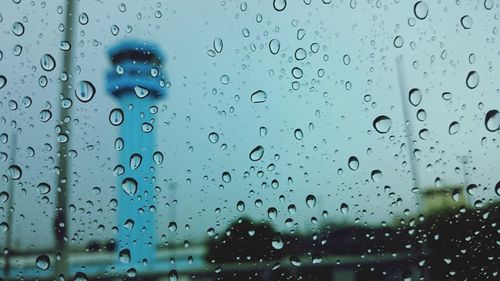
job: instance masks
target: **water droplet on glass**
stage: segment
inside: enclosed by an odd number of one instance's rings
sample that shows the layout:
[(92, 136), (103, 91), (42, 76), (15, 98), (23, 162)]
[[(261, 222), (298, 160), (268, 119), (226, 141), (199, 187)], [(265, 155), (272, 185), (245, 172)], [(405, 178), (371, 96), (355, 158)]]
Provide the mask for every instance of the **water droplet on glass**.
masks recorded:
[(461, 21), (461, 24), (464, 29), (471, 29), (473, 24), (472, 16), (471, 18), (469, 15), (466, 15), (462, 17), (460, 21)]
[(22, 176), (22, 171), (20, 167), (16, 165), (12, 165), (8, 168), (7, 173), (8, 171), (8, 175), (11, 179), (16, 180), (20, 179)]
[(357, 157), (353, 156), (351, 156), (348, 160), (348, 166), (351, 170), (355, 171), (357, 170), (359, 166), (359, 162)]
[(452, 135), (456, 134), (459, 130), (460, 128), (460, 124), (456, 121), (454, 121), (450, 123), (448, 130), (449, 134)]
[(0, 194), (0, 203), (5, 203), (9, 198), (9, 194), (7, 192), (3, 191)]
[(1, 89), (7, 84), (7, 80), (5, 76), (1, 75), (0, 76), (0, 89)]
[(157, 165), (161, 165), (164, 159), (164, 155), (159, 151), (155, 151), (157, 152), (154, 152), (153, 156), (153, 160)]
[(232, 182), (231, 181), (231, 176), (229, 172), (226, 171), (222, 173), (222, 178), (223, 182), (228, 183)]
[(484, 3), (483, 3), (486, 10), (491, 10), (493, 8), (494, 2), (493, 0), (484, 0)]
[(485, 118), (485, 125), (488, 131), (493, 132), (500, 130), (500, 112), (497, 110), (491, 110), (487, 112)]
[(294, 132), (294, 137), (298, 140), (302, 140), (303, 138), (303, 133), (301, 129), (296, 129)]
[(111, 110), (109, 116), (109, 122), (114, 126), (118, 126), (122, 124), (124, 120), (124, 118), (123, 111), (119, 108), (115, 108)]
[(239, 212), (243, 212), (245, 209), (245, 203), (242, 201), (238, 201), (236, 207)]
[(140, 86), (135, 86), (134, 89), (134, 91), (137, 97), (141, 98), (141, 99), (145, 97), (149, 94), (149, 91), (147, 89)]
[(251, 151), (249, 155), (250, 160), (255, 161), (259, 161), (263, 156), (264, 152), (264, 148), (262, 146), (258, 145), (252, 150)]
[(273, 0), (273, 6), (276, 11), (282, 11), (286, 8), (287, 2), (286, 0)]
[(308, 196), (307, 194), (306, 201), (306, 205), (310, 208), (311, 208), (315, 207), (316, 203), (316, 197), (314, 195), (310, 194)]
[(409, 91), (409, 99), (410, 103), (414, 106), (418, 106), (420, 103), (422, 99), (422, 94), (420, 90), (416, 88), (414, 88)]
[(48, 194), (51, 190), (51, 186), (47, 183), (43, 182), (39, 184), (38, 183), (37, 190), (38, 192), (43, 195)]
[(215, 132), (211, 132), (210, 134), (209, 132), (208, 138), (210, 142), (214, 144), (218, 142), (219, 139), (219, 135)]
[(55, 68), (56, 64), (55, 59), (49, 54), (45, 54), (41, 57), (40, 61), (41, 67), (46, 71), (51, 71)]
[(269, 207), (267, 211), (268, 217), (272, 220), (276, 219), (277, 215), (277, 209), (273, 207)]
[(136, 194), (138, 185), (136, 180), (132, 178), (128, 177), (123, 180), (121, 186), (124, 192), (129, 195), (131, 196)]
[(223, 42), (221, 38), (217, 37), (216, 37), (213, 42), (213, 45), (214, 49), (217, 53), (221, 53), (223, 48)]
[(307, 56), (307, 52), (302, 48), (298, 48), (297, 50), (296, 48), (295, 55), (295, 59), (299, 61), (302, 60), (304, 60)]
[(134, 153), (136, 154), (132, 154), (130, 158), (130, 165), (131, 169), (137, 169), (141, 164), (142, 160), (142, 156), (140, 154)]
[(87, 24), (89, 20), (88, 15), (84, 12), (82, 13), (81, 13), (78, 19), (79, 19), (80, 24), (85, 25)]
[(220, 79), (220, 82), (224, 85), (225, 85), (229, 84), (230, 80), (230, 77), (227, 75), (222, 75)]
[(24, 25), (20, 22), (15, 22), (12, 26), (12, 32), (17, 36), (21, 36), (23, 35), (25, 30)]
[(292, 265), (296, 267), (300, 267), (301, 265), (302, 264), (300, 259), (296, 256), (290, 256), (289, 260)]
[(392, 122), (390, 118), (384, 115), (379, 115), (381, 116), (376, 117), (373, 122), (373, 126), (377, 132), (382, 134), (387, 133), (390, 129), (392, 125)]
[(265, 127), (260, 127), (259, 129), (259, 133), (261, 137), (263, 137), (267, 135), (267, 128)]
[(349, 206), (345, 203), (341, 203), (340, 210), (342, 214), (347, 214), (349, 210)]
[(131, 258), (130, 251), (129, 249), (124, 249), (119, 252), (119, 258), (120, 262), (125, 264), (129, 263)]
[(51, 111), (49, 110), (42, 110), (40, 113), (40, 121), (45, 122), (49, 121), (51, 119), (52, 115)]
[(466, 79), (466, 84), (469, 89), (473, 89), (477, 87), (479, 83), (479, 74), (475, 71), (470, 71), (467, 76)]
[(393, 42), (394, 47), (397, 48), (401, 48), (403, 46), (404, 42), (403, 37), (402, 37), (398, 35), (399, 36), (396, 36)]
[(371, 173), (371, 178), (373, 182), (379, 182), (382, 178), (382, 172), (379, 170), (373, 170)]
[(141, 128), (143, 132), (148, 133), (150, 133), (153, 129), (154, 128), (153, 125), (147, 122), (145, 122), (141, 124)]
[(266, 101), (267, 97), (267, 96), (266, 92), (262, 91), (263, 90), (259, 90), (255, 92), (251, 95), (251, 101), (254, 103), (262, 103)]
[(178, 281), (178, 274), (176, 270), (174, 269), (172, 270), (170, 270), (168, 274), (169, 280), (170, 281)]
[(284, 243), (281, 237), (282, 236), (276, 235), (278, 236), (274, 236), (271, 241), (272, 247), (277, 250), (279, 250), (283, 248), (284, 247)]
[(271, 39), (269, 43), (269, 49), (272, 54), (275, 55), (279, 52), (280, 48), (280, 41), (277, 39)]
[(48, 256), (46, 255), (39, 255), (36, 259), (36, 266), (40, 269), (44, 271), (48, 269), (50, 266), (50, 260)]
[(69, 42), (65, 41), (61, 41), (59, 45), (59, 49), (63, 51), (69, 51), (71, 48), (71, 44)]
[(421, 20), (425, 19), (427, 16), (429, 11), (428, 9), (428, 5), (423, 1), (419, 1), (415, 3), (414, 8), (414, 13), (417, 18)]
[(177, 226), (176, 222), (170, 222), (168, 226), (169, 231), (171, 232), (175, 232), (177, 230)]
[(449, 92), (443, 92), (442, 95), (442, 99), (446, 101), (448, 101), (452, 99), (452, 94)]
[(83, 80), (85, 81), (80, 81), (78, 88), (79, 89), (75, 89), (75, 94), (78, 99), (80, 101), (85, 103), (90, 101), (94, 97), (96, 90), (94, 86), (91, 82), (87, 81)]

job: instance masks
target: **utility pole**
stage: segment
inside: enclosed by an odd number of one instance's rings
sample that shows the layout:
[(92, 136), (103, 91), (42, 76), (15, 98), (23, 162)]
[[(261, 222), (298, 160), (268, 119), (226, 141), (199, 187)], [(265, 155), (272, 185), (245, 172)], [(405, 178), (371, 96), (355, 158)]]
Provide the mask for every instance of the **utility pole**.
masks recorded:
[[(70, 147), (71, 137), (71, 108), (62, 106), (62, 100), (70, 99), (72, 86), (73, 55), (73, 47), (63, 53), (63, 71), (67, 76), (66, 80), (61, 81), (61, 86), (60, 115), (58, 121), (59, 130), (57, 139), (58, 143), (58, 160), (56, 188), (56, 206), (54, 224), (54, 232), (56, 243), (55, 248), (56, 252), (55, 271), (56, 279), (67, 279), (66, 274), (68, 274), (68, 252), (66, 243), (67, 239), (68, 226), (67, 213), (67, 203), (69, 194), (70, 180), (69, 161), (68, 152)], [(77, 1), (73, 0), (67, 0), (65, 25), (64, 38), (64, 42), (73, 43), (74, 20)]]

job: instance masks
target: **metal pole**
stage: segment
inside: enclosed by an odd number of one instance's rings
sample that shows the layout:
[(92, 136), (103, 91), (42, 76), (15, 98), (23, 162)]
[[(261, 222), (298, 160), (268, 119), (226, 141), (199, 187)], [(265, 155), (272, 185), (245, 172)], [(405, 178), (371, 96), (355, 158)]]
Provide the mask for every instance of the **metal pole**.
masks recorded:
[[(67, 207), (67, 200), (69, 193), (69, 161), (68, 154), (71, 136), (70, 130), (71, 118), (71, 112), (70, 108), (66, 108), (61, 105), (59, 121), (60, 131), (58, 137), (58, 160), (56, 205), (56, 209), (54, 223), (54, 231), (56, 243), (56, 254), (55, 271), (56, 279), (61, 278), (66, 279), (65, 276), (68, 271), (68, 253), (66, 245), (68, 224), (66, 211)], [(71, 48), (63, 53), (63, 70), (67, 75), (66, 81), (61, 81), (61, 87), (62, 99), (70, 99), (71, 82), (73, 63), (72, 48)], [(72, 0), (67, 0), (64, 41), (71, 43), (73, 38), (73, 33), (74, 29), (73, 22), (74, 12), (76, 8), (76, 1)]]
[[(6, 246), (8, 250), (8, 254), (5, 256), (5, 260), (4, 271), (6, 277), (8, 277), (10, 272), (10, 256), (12, 253), (12, 249), (11, 244), (13, 228), (13, 210), (14, 194), (15, 190), (14, 187), (15, 185), (14, 180), (10, 179), (9, 182), (8, 189), (9, 199), (7, 213), (7, 222), (9, 229), (6, 234)], [(14, 163), (16, 162), (17, 134), (13, 133), (11, 134), (12, 138), (10, 156)]]

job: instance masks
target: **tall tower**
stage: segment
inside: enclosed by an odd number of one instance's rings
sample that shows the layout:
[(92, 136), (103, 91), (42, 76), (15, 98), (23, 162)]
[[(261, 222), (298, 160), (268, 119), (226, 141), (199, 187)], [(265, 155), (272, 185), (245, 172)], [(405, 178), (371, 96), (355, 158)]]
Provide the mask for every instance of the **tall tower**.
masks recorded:
[(118, 233), (117, 250), (120, 264), (126, 269), (138, 271), (147, 264), (151, 266), (155, 261), (156, 250), (154, 209), (155, 199), (153, 158), (155, 139), (154, 129), (156, 109), (153, 104), (165, 94), (165, 78), (161, 70), (163, 58), (158, 47), (148, 42), (134, 41), (125, 41), (109, 49), (109, 53), (113, 67), (107, 75), (107, 90), (118, 100), (120, 107), (111, 111), (110, 116), (110, 123), (120, 127), (120, 136), (117, 142), (120, 153), (120, 164), (123, 168), (123, 173), (118, 176), (117, 188), (118, 212)]

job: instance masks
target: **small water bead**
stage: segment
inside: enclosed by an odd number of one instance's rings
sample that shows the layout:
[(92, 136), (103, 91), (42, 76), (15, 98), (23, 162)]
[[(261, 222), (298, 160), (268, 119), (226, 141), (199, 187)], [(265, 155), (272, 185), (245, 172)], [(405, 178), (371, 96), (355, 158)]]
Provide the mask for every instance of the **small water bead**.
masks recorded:
[(209, 132), (208, 138), (210, 142), (214, 144), (218, 142), (219, 139), (219, 135), (215, 132), (211, 132), (210, 134)]
[(19, 166), (14, 164), (14, 165), (9, 166), (8, 170), (7, 168), (7, 173), (9, 177), (10, 178), (14, 180), (19, 180), (22, 176), (22, 170)]
[(414, 13), (415, 17), (421, 20), (425, 19), (427, 16), (429, 11), (428, 9), (428, 5), (423, 1), (419, 1), (415, 3), (414, 8)]
[(255, 161), (259, 161), (263, 156), (264, 152), (264, 148), (260, 145), (259, 145), (252, 149), (249, 155), (250, 160)]
[(488, 131), (492, 132), (499, 131), (500, 129), (500, 112), (497, 110), (491, 110), (487, 112), (485, 116), (485, 126)]
[(144, 133), (148, 133), (152, 132), (153, 128), (154, 129), (153, 125), (147, 122), (143, 122), (145, 123), (142, 123), (141, 128)]
[(280, 12), (284, 10), (285, 10), (287, 3), (287, 1), (285, 0), (273, 0), (273, 6), (276, 11), (280, 11)]
[(307, 56), (307, 52), (302, 48), (298, 48), (297, 50), (296, 48), (295, 55), (295, 59), (299, 61), (304, 60)]
[(223, 40), (221, 38), (217, 37), (213, 40), (213, 47), (215, 51), (215, 52), (220, 53), (222, 52), (223, 48)]
[(403, 46), (404, 42), (403, 37), (399, 36), (396, 36), (393, 42), (394, 47), (397, 48), (401, 48)]
[(443, 92), (442, 95), (442, 99), (446, 101), (450, 101), (452, 98), (452, 94), (449, 92)]
[(149, 90), (140, 86), (135, 86), (134, 89), (134, 91), (137, 97), (142, 99), (142, 98), (146, 97), (149, 93)]
[(46, 109), (41, 111), (39, 116), (40, 120), (40, 121), (44, 122), (48, 122), (51, 119), (52, 115), (51, 111)]
[(43, 75), (39, 77), (38, 81), (38, 85), (43, 88), (47, 86), (48, 82), (48, 78), (44, 75)]
[(460, 124), (456, 121), (454, 121), (450, 123), (448, 130), (449, 134), (452, 135), (457, 134), (460, 129)]
[(245, 204), (244, 202), (240, 200), (239, 202), (238, 200), (236, 207), (239, 212), (243, 212), (245, 209)]
[(273, 220), (277, 218), (277, 209), (273, 207), (269, 207), (271, 208), (268, 208), (267, 212), (268, 216), (271, 220)]
[(271, 244), (274, 249), (279, 250), (283, 248), (284, 247), (284, 243), (281, 237), (282, 236), (277, 235), (273, 237), (271, 241)]
[(384, 115), (379, 115), (381, 116), (376, 117), (373, 122), (373, 126), (377, 132), (383, 134), (387, 133), (390, 129), (392, 125), (392, 122), (390, 118)]
[(48, 256), (46, 255), (39, 255), (36, 259), (36, 264), (37, 268), (38, 268), (44, 271), (48, 269), (49, 269), (50, 265), (50, 260)]
[(269, 49), (271, 53), (271, 54), (275, 55), (279, 52), (280, 48), (280, 41), (277, 39), (271, 39), (269, 43)]
[(160, 165), (162, 164), (164, 160), (164, 155), (159, 151), (157, 151), (153, 153), (153, 160), (156, 165)]
[(302, 78), (303, 74), (303, 73), (302, 69), (298, 67), (294, 67), (291, 72), (293, 77), (296, 79), (298, 79)]
[(0, 76), (0, 89), (1, 89), (7, 84), (7, 80), (5, 76), (1, 75)]
[(109, 116), (109, 120), (110, 124), (114, 126), (118, 126), (122, 124), (124, 120), (124, 116), (123, 111), (119, 108), (115, 108), (111, 110)]
[(38, 183), (37, 190), (40, 194), (44, 195), (48, 194), (51, 190), (51, 186), (47, 183), (43, 182), (39, 184)]
[(220, 79), (220, 82), (224, 85), (226, 85), (230, 83), (230, 77), (227, 75), (222, 75)]
[(49, 54), (45, 54), (41, 57), (40, 62), (40, 64), (43, 70), (44, 69), (46, 71), (51, 71), (56, 67), (56, 63), (54, 58)]
[(170, 222), (168, 226), (168, 228), (170, 232), (174, 232), (177, 231), (177, 226), (176, 222)]
[(304, 136), (303, 137), (303, 133), (301, 129), (295, 129), (294, 134), (295, 139), (300, 140), (302, 140)]
[(231, 181), (231, 176), (229, 172), (226, 171), (222, 173), (222, 178), (223, 182), (228, 183), (232, 182)]
[(473, 24), (473, 22), (472, 17), (471, 17), (468, 15), (464, 15), (460, 20), (461, 24), (464, 29), (471, 29)]
[(348, 204), (344, 203), (342, 203), (340, 207), (340, 210), (342, 214), (347, 214), (349, 210), (349, 208)]
[(132, 196), (136, 194), (138, 185), (136, 180), (132, 178), (128, 177), (123, 180), (121, 185), (124, 192), (129, 195)]
[(470, 71), (467, 76), (466, 79), (466, 84), (469, 89), (473, 89), (477, 87), (479, 83), (479, 74), (475, 71)]
[(75, 94), (79, 101), (86, 103), (92, 100), (95, 94), (96, 90), (94, 86), (91, 82), (87, 81), (84, 80), (79, 83), (79, 85), (78, 89), (75, 89)]
[(142, 162), (142, 155), (138, 154), (139, 153), (135, 153), (130, 156), (130, 165), (131, 169), (138, 169)]
[(409, 91), (409, 101), (412, 105), (416, 107), (417, 106), (421, 103), (422, 98), (422, 94), (420, 90), (416, 88), (414, 88)]
[(311, 195), (307, 195), (306, 200), (306, 205), (310, 208), (314, 208), (316, 205), (316, 197), (314, 195), (310, 194)]
[(84, 12), (82, 12), (79, 16), (78, 20), (81, 25), (85, 25), (87, 24), (89, 20), (88, 15)]
[(372, 181), (376, 183), (377, 183), (378, 181), (379, 183), (382, 178), (382, 172), (379, 170), (373, 170), (371, 173), (371, 177)]
[(131, 258), (131, 254), (129, 249), (124, 249), (119, 252), (119, 258), (120, 262), (126, 264), (130, 262)]
[(359, 162), (357, 157), (353, 156), (351, 156), (348, 160), (348, 166), (351, 170), (356, 171), (359, 167)]
[(267, 96), (266, 92), (262, 91), (263, 90), (259, 90), (255, 92), (251, 95), (251, 101), (254, 103), (262, 103), (266, 101), (267, 97)]

